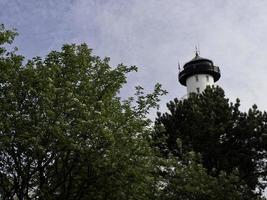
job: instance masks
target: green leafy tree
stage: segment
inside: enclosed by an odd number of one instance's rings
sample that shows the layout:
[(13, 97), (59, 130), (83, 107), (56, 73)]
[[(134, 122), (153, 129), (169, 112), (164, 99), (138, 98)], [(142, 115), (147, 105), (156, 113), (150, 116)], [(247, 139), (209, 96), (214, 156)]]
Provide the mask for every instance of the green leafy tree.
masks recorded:
[(159, 148), (162, 154), (166, 156), (171, 153), (180, 159), (186, 152), (194, 151), (201, 155), (201, 162), (209, 175), (220, 178), (220, 175), (225, 172), (229, 175), (234, 172), (237, 171), (242, 184), (246, 184), (250, 189), (247, 196), (252, 199), (265, 188), (264, 182), (266, 175), (266, 152), (267, 130), (267, 113), (259, 111), (255, 105), (247, 112), (243, 112), (239, 110), (240, 104), (238, 98), (235, 103), (229, 103), (229, 100), (225, 98), (224, 92), (220, 87), (208, 88), (201, 94), (192, 94), (187, 100), (179, 100), (175, 99), (167, 104), (170, 113), (158, 113), (158, 117), (156, 121), (156, 130), (154, 136), (155, 145)]
[(199, 157), (194, 152), (190, 152), (187, 154), (185, 154), (183, 159), (169, 158), (168, 167), (165, 167), (163, 180), (167, 183), (163, 188), (161, 192), (161, 199), (170, 200), (215, 200), (241, 200), (262, 199), (257, 197), (253, 198), (249, 195), (249, 188), (240, 179), (237, 173), (226, 174), (225, 172), (220, 172), (220, 174), (216, 177), (209, 175), (203, 165), (199, 163)]
[[(2, 45), (1, 50), (0, 66), (1, 70), (0, 79), (0, 188), (1, 199), (139, 199), (153, 199), (156, 180), (154, 174), (154, 161), (153, 152), (149, 146), (148, 139), (151, 130), (150, 121), (145, 116), (150, 108), (157, 106), (158, 97), (164, 93), (159, 84), (155, 85), (155, 92), (146, 95), (141, 87), (137, 87), (137, 92), (135, 97), (122, 101), (117, 95), (120, 89), (126, 82), (126, 74), (132, 71), (136, 71), (136, 67), (127, 67), (121, 64), (114, 68), (109, 65), (109, 58), (101, 59), (93, 54), (86, 44), (81, 45), (64, 45), (61, 52), (53, 51), (43, 60), (37, 57), (29, 61), (24, 65), (22, 56), (18, 56), (15, 51), (8, 53)], [(11, 43), (15, 35), (13, 31), (6, 31), (2, 25), (0, 33), (0, 44)]]
[[(146, 94), (141, 86), (136, 87), (136, 94), (123, 101), (118, 96), (120, 89), (126, 82), (126, 76), (128, 72), (136, 71), (136, 67), (127, 67), (121, 64), (116, 67), (110, 67), (109, 58), (102, 59), (92, 54), (92, 50), (85, 45), (64, 45), (61, 51), (53, 51), (47, 55), (45, 59), (37, 57), (25, 62), (23, 57), (17, 54), (15, 49), (7, 52), (7, 44), (11, 44), (16, 35), (14, 31), (6, 30), (2, 24), (0, 28), (0, 178), (0, 199), (64, 199), (68, 200), (87, 199), (97, 200), (106, 199), (138, 200), (155, 199), (165, 200), (178, 199), (188, 200), (199, 199), (226, 199), (244, 200), (247, 189), (246, 185), (241, 186), (239, 177), (234, 174), (227, 174), (220, 172), (217, 177), (211, 176), (199, 162), (199, 156), (183, 147), (181, 140), (175, 140), (176, 144), (167, 157), (161, 157), (156, 148), (151, 148), (153, 132), (151, 121), (146, 116), (151, 108), (158, 107), (159, 97), (166, 93), (159, 84), (155, 85), (154, 91), (150, 94)], [(161, 141), (161, 148), (166, 144), (166, 137), (158, 137)], [(159, 130), (163, 133), (164, 126), (158, 126)], [(175, 157), (170, 154), (180, 156)]]

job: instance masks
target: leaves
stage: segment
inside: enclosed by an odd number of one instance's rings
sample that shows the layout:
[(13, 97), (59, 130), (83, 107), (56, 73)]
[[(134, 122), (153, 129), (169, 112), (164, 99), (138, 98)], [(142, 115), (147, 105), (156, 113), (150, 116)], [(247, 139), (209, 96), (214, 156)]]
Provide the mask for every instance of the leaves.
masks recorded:
[[(10, 199), (16, 196), (19, 199), (147, 199), (152, 198), (155, 178), (153, 174), (154, 168), (154, 161), (153, 152), (149, 145), (149, 121), (145, 116), (150, 108), (157, 106), (159, 96), (163, 94), (160, 85), (156, 85), (155, 90), (152, 94), (141, 93), (145, 97), (137, 97), (140, 101), (134, 102), (132, 97), (125, 101), (121, 101), (117, 95), (120, 89), (126, 82), (126, 74), (137, 70), (136, 66), (128, 67), (121, 64), (116, 67), (110, 67), (109, 58), (102, 59), (92, 54), (92, 50), (85, 44), (79, 45), (72, 44), (63, 46), (61, 51), (51, 51), (43, 61), (39, 56), (34, 58), (23, 65), (23, 58), (12, 53), (1, 57), (0, 112), (0, 123), (1, 129), (0, 136), (0, 198)], [(3, 42), (12, 42), (15, 34), (2, 28), (0, 36)]]
[[(156, 130), (154, 136), (155, 144), (165, 156), (169, 154), (173, 154), (181, 159), (185, 153), (193, 151), (201, 154), (201, 162), (207, 170), (208, 174), (219, 178), (222, 171), (226, 172), (229, 176), (236, 170), (238, 170), (238, 175), (241, 181), (240, 188), (245, 183), (250, 189), (247, 196), (251, 198), (258, 195), (255, 194), (255, 188), (263, 188), (263, 183), (258, 179), (265, 177), (265, 169), (266, 164), (265, 159), (266, 146), (263, 146), (266, 142), (264, 138), (267, 129), (266, 114), (259, 111), (255, 105), (247, 112), (243, 112), (239, 110), (240, 102), (238, 98), (235, 104), (231, 103), (225, 98), (223, 90), (219, 87), (215, 88), (207, 88), (204, 93), (199, 95), (193, 94), (187, 99), (182, 101), (175, 100), (166, 105), (171, 113), (158, 114), (156, 122)], [(176, 144), (177, 138), (180, 143)]]
[[(117, 67), (110, 66), (109, 59), (96, 56), (86, 44), (76, 45), (64, 45), (60, 51), (52, 51), (44, 59), (37, 57), (25, 62), (23, 56), (17, 55), (15, 50), (10, 52), (6, 48), (6, 43), (12, 43), (16, 33), (1, 26), (0, 31), (0, 107), (0, 199), (7, 199), (117, 199), (143, 200), (152, 199), (189, 199), (255, 199), (251, 190), (255, 185), (259, 186), (257, 178), (263, 176), (266, 170), (265, 160), (266, 134), (266, 113), (259, 112), (255, 106), (247, 113), (239, 111), (239, 100), (234, 104), (229, 103), (221, 89), (207, 89), (203, 95), (192, 95), (189, 99), (182, 101), (176, 99), (167, 105), (171, 113), (158, 114), (154, 132), (151, 121), (147, 116), (151, 108), (158, 108), (160, 96), (166, 94), (160, 84), (156, 84), (153, 91), (147, 94), (142, 86), (137, 86), (135, 95), (124, 100), (118, 97), (118, 93), (126, 82), (126, 74), (137, 70), (136, 66), (128, 67), (120, 63)], [(251, 169), (259, 169), (260, 176), (252, 171), (246, 179), (245, 167), (236, 169), (239, 163)], [(244, 180), (255, 180), (248, 186)]]

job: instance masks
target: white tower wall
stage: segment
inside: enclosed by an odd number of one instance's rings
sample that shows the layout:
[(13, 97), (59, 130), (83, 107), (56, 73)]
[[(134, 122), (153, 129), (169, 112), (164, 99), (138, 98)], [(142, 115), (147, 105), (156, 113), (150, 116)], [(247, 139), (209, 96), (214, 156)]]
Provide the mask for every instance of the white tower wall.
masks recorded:
[(191, 76), (186, 79), (187, 93), (187, 94), (192, 93), (202, 93), (206, 88), (209, 84), (210, 86), (214, 85), (214, 80), (213, 76), (212, 76), (208, 74), (197, 74), (192, 76)]

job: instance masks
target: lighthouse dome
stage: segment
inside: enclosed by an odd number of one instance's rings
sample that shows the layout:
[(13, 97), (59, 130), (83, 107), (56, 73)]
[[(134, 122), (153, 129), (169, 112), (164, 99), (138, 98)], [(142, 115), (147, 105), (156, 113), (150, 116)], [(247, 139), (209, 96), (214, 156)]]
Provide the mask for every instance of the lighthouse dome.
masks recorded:
[(215, 66), (214, 65), (212, 61), (206, 58), (203, 58), (198, 55), (198, 53), (196, 53), (195, 57), (184, 65), (183, 68), (183, 70), (179, 72), (178, 79), (179, 77), (179, 81), (182, 85), (186, 86), (186, 79), (190, 77), (197, 74), (206, 74), (210, 75), (214, 78), (214, 82), (218, 81), (220, 77), (221, 76), (219, 67)]

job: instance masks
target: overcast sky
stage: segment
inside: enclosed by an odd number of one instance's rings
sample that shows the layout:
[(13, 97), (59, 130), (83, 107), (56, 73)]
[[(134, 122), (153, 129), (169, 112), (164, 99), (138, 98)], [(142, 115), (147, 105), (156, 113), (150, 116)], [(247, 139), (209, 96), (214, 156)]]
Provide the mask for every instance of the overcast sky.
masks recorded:
[(139, 66), (139, 72), (129, 77), (129, 86), (122, 91), (127, 94), (134, 85), (141, 85), (150, 90), (157, 81), (170, 93), (162, 100), (163, 108), (166, 102), (176, 97), (181, 97), (186, 94), (186, 88), (178, 84), (177, 77), (177, 65), (178, 61), (183, 64), (193, 58), (195, 45), (199, 45), (201, 56), (213, 60), (214, 64), (220, 67), (222, 75), (221, 79), (216, 83), (226, 91), (226, 96), (233, 101), (238, 96), (241, 100), (242, 108), (247, 110), (252, 104), (256, 103), (262, 111), (267, 109), (267, 1), (260, 0), (147, 0), (40, 0), (0, 0), (0, 23), (4, 23), (9, 28), (16, 28), (20, 34), (16, 41), (21, 53), (28, 58), (38, 55), (44, 57), (50, 50), (59, 50), (63, 43), (80, 43), (85, 42), (93, 49), (95, 54), (102, 57), (107, 56), (111, 57), (111, 62), (114, 66), (122, 62), (127, 65), (135, 65)]

